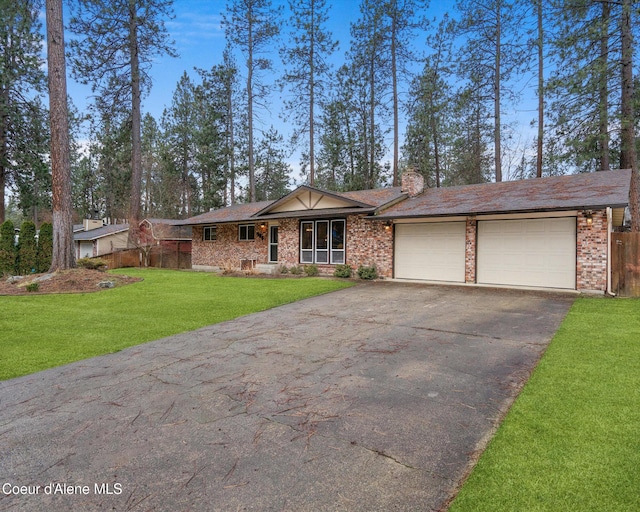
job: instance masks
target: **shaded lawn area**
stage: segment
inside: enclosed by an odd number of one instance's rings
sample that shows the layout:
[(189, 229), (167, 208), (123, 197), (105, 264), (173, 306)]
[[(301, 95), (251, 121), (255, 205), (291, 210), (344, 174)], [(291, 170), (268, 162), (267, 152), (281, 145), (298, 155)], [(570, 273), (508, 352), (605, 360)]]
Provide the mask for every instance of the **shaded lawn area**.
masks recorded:
[(451, 507), (449, 512), (474, 511), (640, 511), (640, 300), (628, 299), (580, 298), (575, 303), (536, 369)]
[(222, 277), (213, 274), (147, 269), (118, 269), (115, 273), (143, 277), (144, 281), (119, 288), (87, 294), (70, 294), (0, 297), (0, 380), (11, 378), (94, 356), (114, 352), (127, 347), (216, 323), (320, 294), (351, 286), (351, 282), (319, 278), (273, 279)]

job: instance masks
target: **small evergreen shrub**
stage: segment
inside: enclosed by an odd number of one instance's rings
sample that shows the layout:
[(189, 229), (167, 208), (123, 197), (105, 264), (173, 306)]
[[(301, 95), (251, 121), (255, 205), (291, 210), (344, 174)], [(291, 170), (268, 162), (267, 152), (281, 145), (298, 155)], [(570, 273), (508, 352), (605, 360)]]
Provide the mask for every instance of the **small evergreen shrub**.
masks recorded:
[(76, 261), (77, 266), (83, 268), (93, 270), (98, 270), (106, 268), (106, 263), (102, 259), (98, 258), (81, 258)]
[(344, 264), (340, 264), (336, 266), (336, 267), (333, 274), (335, 277), (344, 278), (351, 278), (352, 276), (352, 268), (348, 265)]
[(282, 264), (278, 269), (279, 273), (284, 274), (285, 274), (289, 273), (289, 269), (286, 265)]
[(365, 280), (373, 280), (378, 278), (378, 274), (375, 266), (370, 266), (372, 267), (360, 265), (357, 271), (359, 278)]
[(305, 265), (304, 267), (304, 271), (307, 275), (308, 276), (318, 276), (319, 274), (319, 270), (316, 264), (311, 264), (309, 265)]
[(292, 266), (290, 269), (290, 273), (294, 275), (298, 275), (302, 274), (304, 270), (303, 269), (301, 266)]

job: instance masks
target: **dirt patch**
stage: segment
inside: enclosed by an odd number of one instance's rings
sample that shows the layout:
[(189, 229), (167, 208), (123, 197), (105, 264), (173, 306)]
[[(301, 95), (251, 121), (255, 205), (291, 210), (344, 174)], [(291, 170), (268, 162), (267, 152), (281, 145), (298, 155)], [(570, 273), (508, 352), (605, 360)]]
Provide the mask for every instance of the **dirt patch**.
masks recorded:
[(78, 268), (49, 274), (31, 274), (20, 279), (12, 278), (3, 278), (0, 282), (0, 295), (24, 295), (62, 293), (84, 293), (101, 291), (108, 288), (102, 288), (99, 284), (105, 282), (113, 283), (113, 286), (107, 285), (109, 287), (118, 287), (136, 282), (142, 281), (142, 278), (110, 274), (97, 270), (82, 269)]

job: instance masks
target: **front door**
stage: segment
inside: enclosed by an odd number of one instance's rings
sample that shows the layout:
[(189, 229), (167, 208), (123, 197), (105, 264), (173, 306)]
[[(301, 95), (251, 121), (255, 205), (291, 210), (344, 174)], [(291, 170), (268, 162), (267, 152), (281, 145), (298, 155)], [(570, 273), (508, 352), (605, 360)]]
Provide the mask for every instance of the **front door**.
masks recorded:
[(274, 263), (278, 261), (278, 225), (274, 226), (270, 226), (269, 231), (269, 262)]

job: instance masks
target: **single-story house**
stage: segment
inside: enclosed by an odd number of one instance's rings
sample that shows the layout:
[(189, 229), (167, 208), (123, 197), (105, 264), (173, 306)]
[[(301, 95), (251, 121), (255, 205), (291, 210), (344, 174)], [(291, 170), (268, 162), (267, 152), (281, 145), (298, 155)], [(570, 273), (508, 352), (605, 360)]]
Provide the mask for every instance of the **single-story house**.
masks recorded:
[(321, 271), (331, 273), (337, 264), (376, 266), (380, 276), (397, 279), (504, 286), (547, 288), (605, 293), (610, 283), (610, 235), (614, 228), (623, 224), (624, 208), (628, 205), (631, 173), (629, 169), (585, 174), (424, 190), (423, 176), (411, 170), (403, 174), (401, 187), (349, 192), (332, 192), (303, 185), (277, 201), (231, 205), (186, 220), (182, 223), (193, 227), (192, 264), (194, 269), (213, 270), (218, 268), (255, 266), (265, 271), (279, 265), (317, 264)]
[(129, 224), (122, 224), (104, 225), (102, 220), (85, 219), (83, 223), (83, 230), (77, 231), (74, 225), (74, 241), (76, 258), (87, 258), (100, 256), (114, 252), (116, 249), (127, 249)]

